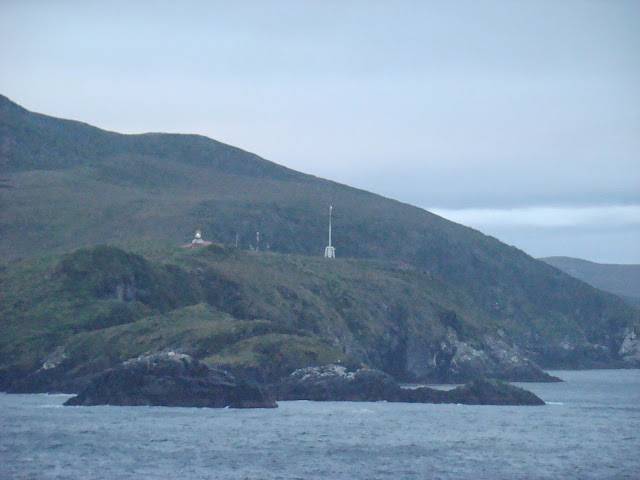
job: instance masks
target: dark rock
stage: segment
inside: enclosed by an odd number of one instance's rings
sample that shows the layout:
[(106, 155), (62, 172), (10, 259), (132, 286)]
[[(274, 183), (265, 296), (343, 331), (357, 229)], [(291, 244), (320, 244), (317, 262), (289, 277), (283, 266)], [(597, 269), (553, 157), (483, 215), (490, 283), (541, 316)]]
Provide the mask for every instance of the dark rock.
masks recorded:
[(87, 388), (78, 395), (68, 400), (64, 405), (127, 405), (132, 406), (145, 405), (195, 407), (271, 408), (278, 406), (261, 388), (236, 382), (235, 378), (227, 372), (210, 368), (186, 355), (170, 352), (142, 357), (127, 361), (115, 368), (109, 369), (94, 377)]
[(448, 392), (453, 403), (462, 403), (472, 405), (543, 405), (546, 403), (530, 391), (496, 380), (490, 380), (482, 379), (480, 380), (475, 380), (465, 385), (456, 388)]
[(341, 365), (326, 365), (318, 367), (311, 367), (297, 370), (271, 389), (278, 400), (356, 401), (380, 401), (418, 403), (455, 403), (473, 405), (544, 405), (544, 401), (531, 392), (497, 380), (475, 380), (465, 385), (446, 391), (422, 387), (411, 389), (402, 389), (392, 377), (378, 370), (363, 368), (352, 371)]
[(545, 405), (544, 401), (528, 390), (497, 380), (480, 379), (472, 381), (467, 384), (460, 386), (448, 391), (443, 391), (422, 387), (410, 390), (403, 390), (402, 401), (414, 403), (451, 403), (471, 405)]
[(289, 376), (281, 381), (274, 389), (276, 396), (278, 400), (308, 400), (331, 401), (370, 401), (395, 400), (399, 397), (401, 389), (392, 377), (378, 370), (363, 368), (349, 372), (345, 366), (339, 365), (326, 365), (317, 367), (310, 367), (296, 370)]

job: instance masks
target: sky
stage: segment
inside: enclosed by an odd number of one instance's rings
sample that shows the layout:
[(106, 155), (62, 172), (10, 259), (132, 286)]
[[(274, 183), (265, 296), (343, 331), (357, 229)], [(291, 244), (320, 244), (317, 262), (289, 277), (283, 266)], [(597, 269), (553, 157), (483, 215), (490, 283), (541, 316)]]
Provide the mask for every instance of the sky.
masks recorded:
[(19, 1), (0, 0), (0, 92), (27, 109), (124, 133), (157, 131), (201, 134), (244, 149), (291, 168), (378, 193), (423, 208), (493, 236), (536, 257), (566, 255), (604, 263), (640, 263), (640, 1), (589, 0), (385, 1), (374, 0), (256, 1)]

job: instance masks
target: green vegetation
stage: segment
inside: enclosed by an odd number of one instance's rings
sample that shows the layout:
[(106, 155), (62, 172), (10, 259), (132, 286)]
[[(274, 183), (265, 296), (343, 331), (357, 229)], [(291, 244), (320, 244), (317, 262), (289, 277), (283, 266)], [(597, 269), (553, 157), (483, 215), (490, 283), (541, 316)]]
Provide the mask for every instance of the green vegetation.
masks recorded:
[[(274, 365), (278, 373), (321, 362), (348, 361), (354, 359), (392, 369), (394, 351), (390, 347), (389, 336), (395, 333), (406, 336), (409, 328), (423, 337), (436, 338), (444, 333), (437, 312), (466, 307), (436, 284), (420, 274), (378, 262), (351, 260), (339, 263), (299, 256), (285, 256), (273, 253), (256, 254), (214, 244), (207, 248), (188, 250), (155, 249), (151, 259), (110, 246), (80, 249), (60, 257), (12, 262), (4, 269), (2, 279), (5, 290), (0, 348), (6, 353), (0, 367), (36, 370), (48, 355), (60, 346), (73, 361), (76, 372), (86, 372), (146, 353), (169, 349), (182, 350), (211, 362), (251, 368)], [(406, 301), (421, 305), (413, 313), (400, 305)], [(409, 327), (410, 316), (417, 323)]]
[[(425, 368), (417, 363), (421, 358), (438, 356), (441, 342), (453, 331), (458, 339), (482, 350), (483, 338), (501, 329), (512, 340), (523, 334), (523, 324), (487, 315), (468, 295), (431, 278), (429, 274), (395, 262), (350, 259), (337, 261), (294, 255), (249, 252), (221, 245), (186, 250), (142, 243), (136, 250), (145, 256), (108, 245), (79, 250), (64, 255), (9, 262), (2, 271), (3, 295), (0, 330), (1, 371), (36, 371), (53, 355), (63, 358), (70, 376), (91, 374), (138, 355), (170, 350), (185, 352), (208, 363), (250, 372), (264, 379), (278, 378), (300, 367), (337, 362), (374, 365), (401, 379), (424, 376)], [(585, 330), (576, 312), (555, 312), (553, 317), (529, 317), (526, 328), (544, 342), (562, 340)], [(605, 317), (602, 336), (617, 314), (625, 314), (624, 305), (606, 298), (598, 308)], [(585, 286), (595, 302), (599, 293)], [(520, 311), (535, 311), (530, 305), (523, 303)]]
[[(242, 150), (200, 136), (158, 134), (122, 135), (75, 122), (28, 112), (0, 95), (0, 178), (0, 251), (4, 252), (0, 275), (0, 368), (32, 372), (61, 346), (76, 369), (88, 369), (92, 361), (103, 366), (130, 355), (170, 348), (194, 349), (202, 359), (252, 368), (257, 364), (279, 362), (289, 368), (335, 358), (374, 365), (398, 377), (427, 375), (452, 359), (458, 341), (481, 351), (495, 338), (505, 338), (544, 366), (613, 365), (626, 329), (639, 328), (639, 311), (497, 240), (412, 206), (287, 169)], [(327, 205), (334, 204), (334, 240), (338, 258), (331, 262), (321, 258), (326, 242)], [(177, 247), (191, 238), (196, 227), (215, 245), (205, 249), (183, 250)], [(248, 252), (257, 231), (261, 232), (260, 254)], [(229, 247), (239, 234), (240, 248)]]

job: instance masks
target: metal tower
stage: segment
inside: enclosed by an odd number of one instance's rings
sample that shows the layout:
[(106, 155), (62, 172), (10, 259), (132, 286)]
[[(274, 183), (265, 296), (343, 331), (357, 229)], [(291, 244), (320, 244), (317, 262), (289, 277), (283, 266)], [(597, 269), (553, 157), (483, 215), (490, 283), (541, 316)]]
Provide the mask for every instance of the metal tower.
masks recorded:
[(332, 231), (331, 229), (332, 227), (331, 223), (332, 215), (332, 206), (330, 206), (329, 225), (329, 244), (325, 249), (325, 258), (335, 258), (335, 249), (332, 245), (332, 239), (331, 235)]

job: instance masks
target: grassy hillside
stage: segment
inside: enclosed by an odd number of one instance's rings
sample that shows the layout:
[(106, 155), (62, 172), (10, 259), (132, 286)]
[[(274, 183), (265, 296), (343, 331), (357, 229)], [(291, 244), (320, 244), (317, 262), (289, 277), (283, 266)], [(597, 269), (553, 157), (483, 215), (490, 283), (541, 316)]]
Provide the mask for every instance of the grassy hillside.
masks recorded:
[(640, 307), (640, 265), (610, 264), (603, 264), (570, 257), (548, 257), (541, 260), (560, 269), (568, 274), (602, 290), (618, 295), (633, 305)]
[(81, 373), (151, 351), (170, 349), (187, 350), (196, 357), (234, 366), (279, 368), (348, 360), (373, 364), (402, 376), (406, 374), (405, 352), (407, 337), (411, 333), (414, 342), (437, 342), (447, 331), (441, 319), (458, 315), (463, 319), (456, 328), (462, 333), (479, 330), (480, 326), (469, 302), (421, 274), (401, 266), (358, 260), (327, 262), (322, 259), (266, 253), (255, 254), (230, 247), (216, 246), (192, 250), (172, 248), (157, 249), (145, 257), (113, 247), (101, 246), (45, 259), (11, 262), (1, 276), (4, 289), (0, 346), (3, 367), (31, 371), (40, 367), (52, 352), (61, 351), (74, 360), (74, 369)]
[[(3, 309), (9, 317), (1, 326), (9, 337), (3, 347), (29, 366), (79, 331), (115, 328), (205, 302), (239, 320), (265, 320), (289, 330), (269, 332), (297, 343), (300, 329), (329, 343), (346, 356), (397, 372), (425, 376), (463, 357), (477, 358), (504, 334), (524, 353), (546, 366), (614, 365), (625, 335), (638, 326), (638, 312), (619, 301), (498, 240), (415, 207), (360, 190), (293, 171), (236, 148), (200, 136), (160, 134), (126, 135), (103, 131), (81, 123), (29, 112), (0, 96), (0, 248), (6, 261), (4, 280), (14, 286), (26, 282), (3, 299)], [(260, 255), (260, 264), (237, 260), (222, 273), (205, 275), (219, 267), (207, 266), (200, 275), (188, 254), (174, 254), (175, 247), (191, 239), (195, 228), (202, 229), (205, 239), (230, 246), (238, 233), (243, 256), (261, 232), (260, 252), (289, 255)], [(108, 243), (124, 248), (106, 268), (136, 279), (133, 292), (126, 280), (116, 284), (116, 298), (100, 296), (114, 289), (109, 276), (85, 279), (87, 270), (104, 271), (93, 246)], [(327, 205), (334, 204), (334, 240), (338, 257), (331, 267), (321, 258), (326, 244)], [(228, 357), (245, 355), (240, 350), (260, 344), (246, 338)], [(62, 261), (56, 256), (79, 247), (92, 247)], [(444, 351), (434, 351), (439, 339), (446, 339)], [(20, 301), (29, 306), (20, 317)], [(213, 290), (220, 277), (229, 280)], [(236, 252), (221, 263), (231, 262)]]
[[(305, 256), (246, 251), (221, 245), (186, 250), (169, 246), (139, 244), (136, 253), (111, 246), (100, 246), (59, 255), (9, 262), (1, 272), (2, 292), (0, 334), (0, 371), (4, 377), (0, 384), (25, 374), (62, 364), (65, 377), (74, 378), (95, 373), (125, 360), (146, 353), (170, 350), (184, 352), (210, 363), (246, 372), (263, 379), (274, 379), (302, 366), (339, 362), (373, 365), (401, 379), (456, 380), (474, 376), (469, 368), (486, 369), (498, 376), (519, 378), (530, 370), (523, 358), (568, 336), (588, 335), (575, 312), (556, 313), (552, 324), (546, 318), (530, 319), (525, 327), (509, 318), (486, 315), (469, 296), (432, 278), (429, 274), (402, 263), (352, 259), (337, 262)], [(611, 297), (599, 310), (611, 319), (633, 315), (632, 309)], [(514, 367), (499, 357), (517, 356), (520, 363)], [(585, 285), (585, 296), (598, 300), (598, 292)], [(615, 361), (615, 355), (600, 353), (599, 361)], [(476, 355), (479, 361), (463, 358)], [(583, 352), (581, 361), (590, 359)]]

